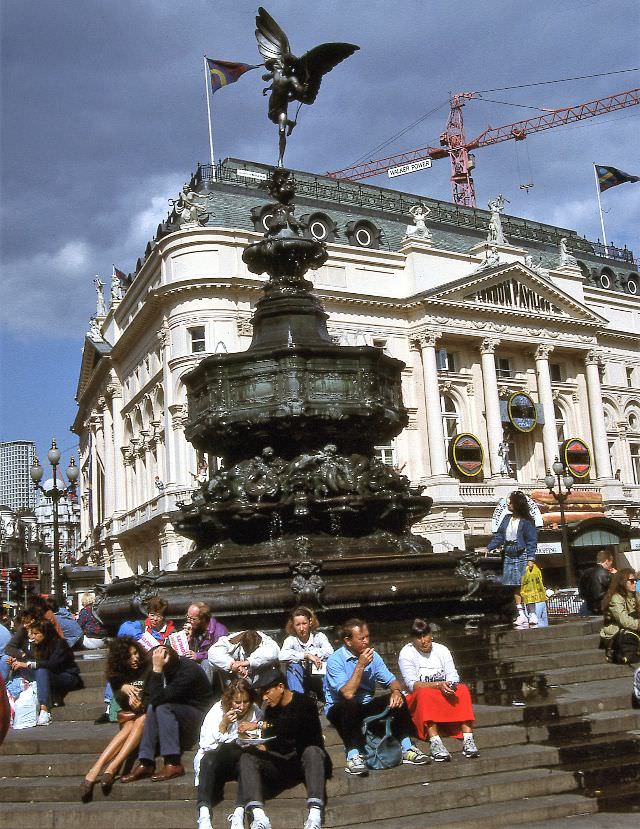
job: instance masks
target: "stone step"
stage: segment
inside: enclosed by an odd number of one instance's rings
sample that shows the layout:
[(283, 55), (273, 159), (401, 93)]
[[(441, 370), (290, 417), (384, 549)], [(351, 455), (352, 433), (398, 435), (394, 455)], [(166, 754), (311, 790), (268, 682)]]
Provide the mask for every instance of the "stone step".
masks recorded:
[[(615, 812), (611, 813), (604, 813), (600, 811), (590, 814), (578, 813), (580, 817), (571, 816), (549, 820), (544, 823), (544, 829), (637, 829), (638, 821), (638, 810), (636, 809), (634, 814), (629, 813), (623, 814)], [(520, 829), (540, 829), (540, 823), (533, 822), (520, 825)]]
[(533, 725), (526, 727), (527, 739), (533, 742), (549, 742), (556, 744), (572, 739), (589, 737), (593, 735), (608, 734), (614, 731), (632, 731), (640, 729), (640, 711), (634, 710), (604, 710), (594, 712), (584, 716), (568, 717), (540, 726)]
[[(463, 789), (448, 781), (386, 789), (382, 797), (374, 797), (369, 791), (329, 799), (323, 824), (328, 829), (335, 827), (385, 827), (395, 820), (395, 826), (433, 826), (433, 804), (437, 803), (440, 812), (451, 809), (458, 811), (463, 807), (476, 807), (486, 803), (498, 804), (513, 800), (515, 793), (518, 805), (522, 798), (534, 798), (569, 792), (576, 786), (572, 773), (535, 769), (492, 774), (490, 784), (484, 775), (468, 778)], [(23, 800), (13, 802), (9, 808), (0, 811), (0, 829), (7, 829), (19, 826), (23, 829), (80, 829), (89, 825), (94, 829), (183, 829), (194, 827), (195, 803), (182, 800), (179, 788), (159, 783), (147, 785), (155, 787), (154, 808), (149, 810), (148, 801), (119, 801), (115, 796), (116, 786), (109, 799), (96, 800), (90, 804), (63, 803), (39, 801), (27, 803)], [(269, 801), (267, 809), (277, 829), (299, 829), (305, 817), (304, 799), (287, 797)], [(228, 800), (215, 809), (214, 824), (223, 825), (232, 802)], [(376, 772), (376, 777), (387, 776), (389, 772)], [(144, 782), (129, 786), (141, 788)], [(38, 793), (32, 785), (31, 793)]]
[[(372, 772), (368, 778), (355, 778), (344, 773), (344, 755), (341, 751), (334, 754), (334, 776), (326, 785), (329, 797), (380, 791), (418, 785), (426, 781), (441, 781), (474, 778), (480, 775), (548, 765), (557, 765), (558, 755), (556, 748), (529, 744), (495, 748), (483, 750), (481, 757), (470, 761), (461, 755), (459, 746), (448, 763), (433, 763), (427, 766), (402, 766), (379, 773)], [(96, 759), (96, 755), (78, 755), (64, 772), (76, 769), (74, 776), (61, 776), (55, 773), (55, 763), (47, 763), (47, 755), (32, 755), (16, 761), (13, 777), (5, 779), (0, 790), (0, 802), (46, 801), (53, 802), (68, 802), (77, 800), (79, 782)], [(110, 796), (110, 800), (153, 800), (157, 798), (192, 800), (195, 796), (191, 754), (183, 757), (187, 775), (166, 783), (143, 781), (132, 784), (116, 784)], [(33, 784), (33, 774), (21, 775), (19, 770), (26, 767), (34, 768), (44, 768), (45, 776), (40, 779), (36, 788)], [(283, 793), (279, 799), (304, 798), (304, 788), (299, 786)], [(103, 799), (99, 786), (94, 793), (94, 800)], [(235, 788), (232, 783), (227, 790), (233, 792)], [(77, 760), (85, 761), (81, 767)]]

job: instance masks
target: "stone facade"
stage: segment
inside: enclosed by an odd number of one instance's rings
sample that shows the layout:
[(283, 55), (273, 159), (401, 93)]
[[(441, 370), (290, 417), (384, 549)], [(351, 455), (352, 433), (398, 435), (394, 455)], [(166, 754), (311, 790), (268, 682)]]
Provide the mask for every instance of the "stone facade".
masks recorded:
[[(410, 423), (391, 446), (378, 447), (382, 458), (398, 467), (435, 500), (432, 512), (415, 529), (429, 537), (436, 552), (473, 545), (473, 537), (487, 533), (494, 502), (517, 486), (526, 491), (543, 488), (542, 479), (557, 455), (561, 438), (580, 437), (590, 447), (594, 464), (586, 490), (601, 492), (606, 514), (640, 530), (640, 368), (638, 364), (640, 325), (637, 266), (628, 251), (607, 255), (572, 231), (501, 215), (501, 241), (489, 240), (491, 213), (383, 189), (298, 173), (298, 216), (311, 234), (328, 239), (329, 259), (312, 277), (329, 317), (329, 330), (336, 343), (374, 345), (404, 362), (403, 393)], [(194, 189), (208, 193), (208, 223), (181, 228), (170, 219), (160, 225), (122, 295), (116, 291), (105, 314), (97, 317), (86, 337), (78, 389), (78, 415), (72, 428), (80, 437), (82, 531), (81, 560), (104, 565), (107, 580), (160, 568), (172, 569), (192, 543), (175, 532), (171, 523), (178, 501), (185, 500), (201, 475), (215, 468), (216, 458), (199, 457), (185, 439), (186, 395), (182, 377), (207, 354), (247, 349), (252, 337), (251, 317), (262, 279), (248, 272), (241, 258), (242, 250), (262, 234), (270, 200), (257, 184), (268, 168), (230, 159), (219, 168), (215, 182), (205, 167), (191, 179)], [(452, 436), (462, 432), (475, 434), (484, 450), (482, 476), (465, 483), (452, 475), (447, 448)], [(527, 392), (544, 414), (544, 423), (529, 432), (503, 432), (504, 401), (517, 391)], [(412, 206), (424, 205), (426, 233), (406, 233)], [(510, 477), (505, 474), (504, 445), (508, 444)]]

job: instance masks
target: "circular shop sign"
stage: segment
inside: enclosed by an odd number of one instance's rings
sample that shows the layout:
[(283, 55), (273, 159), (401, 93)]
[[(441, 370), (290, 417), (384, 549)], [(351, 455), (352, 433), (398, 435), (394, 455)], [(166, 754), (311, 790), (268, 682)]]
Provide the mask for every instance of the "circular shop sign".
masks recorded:
[(538, 422), (536, 406), (531, 397), (526, 392), (516, 392), (509, 397), (507, 409), (509, 421), (515, 429), (521, 432), (529, 432), (533, 430)]
[(586, 443), (582, 440), (578, 438), (571, 438), (564, 441), (561, 448), (561, 459), (569, 473), (575, 478), (582, 479), (587, 478), (590, 472), (592, 463), (590, 450)]
[(454, 436), (450, 442), (449, 453), (450, 462), (453, 468), (460, 474), (466, 477), (474, 477), (478, 475), (482, 472), (484, 456), (483, 449), (477, 437), (469, 433), (463, 433)]

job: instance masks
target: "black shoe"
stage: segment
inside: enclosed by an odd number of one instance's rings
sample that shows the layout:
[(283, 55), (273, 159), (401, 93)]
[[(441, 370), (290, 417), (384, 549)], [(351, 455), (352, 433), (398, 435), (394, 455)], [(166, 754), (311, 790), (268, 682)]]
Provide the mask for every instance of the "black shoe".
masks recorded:
[(110, 722), (108, 713), (104, 711), (99, 717), (94, 720), (94, 724), (106, 724)]

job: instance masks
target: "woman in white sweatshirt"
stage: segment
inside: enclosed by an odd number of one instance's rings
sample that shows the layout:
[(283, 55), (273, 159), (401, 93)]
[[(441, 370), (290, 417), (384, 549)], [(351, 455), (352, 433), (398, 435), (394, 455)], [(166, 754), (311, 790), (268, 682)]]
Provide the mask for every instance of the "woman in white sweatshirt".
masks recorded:
[(430, 739), (432, 760), (439, 762), (452, 759), (439, 734), (439, 726), (450, 736), (463, 736), (463, 756), (470, 758), (478, 757), (479, 753), (474, 741), (472, 728), (474, 717), (469, 690), (466, 685), (461, 684), (451, 653), (444, 645), (434, 642), (431, 628), (427, 620), (416, 618), (411, 629), (413, 641), (404, 646), (399, 655), (399, 668), (408, 691), (407, 704), (420, 739)]
[(299, 606), (291, 612), (286, 627), (287, 636), (280, 651), (279, 658), (281, 662), (286, 664), (287, 685), (290, 690), (308, 694), (313, 693), (319, 701), (324, 702), (324, 696), (322, 688), (323, 678), (326, 672), (326, 661), (334, 650), (324, 633), (317, 630), (319, 623), (315, 613), (310, 608)]
[[(238, 779), (238, 764), (243, 749), (236, 743), (239, 738), (249, 739), (258, 736), (263, 711), (254, 703), (255, 695), (250, 682), (243, 678), (235, 678), (228, 685), (219, 701), (208, 711), (201, 728), (199, 749), (194, 759), (195, 782), (197, 789), (198, 829), (211, 829), (211, 808), (222, 800), (225, 782)], [(244, 809), (238, 806), (232, 816), (230, 829), (238, 829), (244, 825)]]
[(225, 685), (234, 677), (240, 677), (251, 680), (262, 670), (268, 667), (278, 667), (279, 649), (278, 644), (266, 634), (256, 630), (246, 630), (220, 637), (208, 650), (208, 660), (221, 671)]

